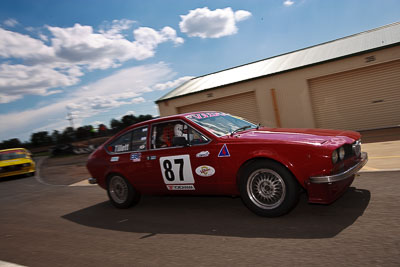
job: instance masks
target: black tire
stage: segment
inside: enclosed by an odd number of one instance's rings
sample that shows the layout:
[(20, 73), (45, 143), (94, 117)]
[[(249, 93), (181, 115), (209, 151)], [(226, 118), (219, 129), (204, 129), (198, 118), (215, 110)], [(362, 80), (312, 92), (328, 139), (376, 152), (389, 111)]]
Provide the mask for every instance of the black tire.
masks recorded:
[(120, 175), (113, 175), (109, 177), (107, 187), (107, 193), (111, 203), (118, 208), (125, 209), (130, 207), (136, 204), (140, 201), (140, 193), (134, 189), (134, 188), (125, 178)]
[(247, 207), (257, 215), (265, 217), (277, 217), (287, 213), (295, 207), (298, 202), (300, 191), (300, 187), (295, 178), (289, 170), (279, 163), (269, 160), (258, 160), (245, 167), (245, 168), (239, 178), (239, 188), (242, 200)]

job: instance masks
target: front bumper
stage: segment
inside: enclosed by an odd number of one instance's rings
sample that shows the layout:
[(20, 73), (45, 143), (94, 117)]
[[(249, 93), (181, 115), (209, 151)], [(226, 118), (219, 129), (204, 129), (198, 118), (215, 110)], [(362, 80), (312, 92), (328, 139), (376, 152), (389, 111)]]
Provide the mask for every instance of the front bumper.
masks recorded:
[(35, 166), (33, 163), (28, 167), (19, 167), (9, 166), (0, 168), (0, 178), (21, 175), (27, 174), (25, 175), (31, 175), (35, 173)]
[(366, 164), (368, 160), (368, 156), (366, 152), (361, 153), (361, 158), (358, 163), (346, 170), (340, 173), (332, 175), (324, 176), (314, 176), (309, 179), (306, 183), (306, 187), (308, 195), (308, 199), (310, 203), (329, 204), (333, 202), (339, 198), (347, 189), (352, 183), (357, 172)]
[(316, 176), (310, 177), (310, 182), (315, 184), (332, 183), (342, 181), (354, 175), (367, 163), (368, 159), (368, 155), (366, 152), (362, 152), (361, 156), (361, 160), (355, 165), (348, 169), (340, 173), (332, 175), (324, 176)]

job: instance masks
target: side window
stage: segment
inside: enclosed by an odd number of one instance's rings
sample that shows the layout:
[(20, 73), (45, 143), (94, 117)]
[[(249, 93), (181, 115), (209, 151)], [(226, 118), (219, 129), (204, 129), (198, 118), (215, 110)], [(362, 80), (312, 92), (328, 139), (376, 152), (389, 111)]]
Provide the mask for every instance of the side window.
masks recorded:
[(201, 134), (201, 133), (189, 126), (188, 127), (188, 137), (190, 145), (204, 144), (209, 142), (209, 139), (205, 136)]
[(132, 151), (139, 151), (144, 150), (146, 149), (147, 133), (147, 126), (139, 128), (138, 128), (123, 135), (118, 138), (110, 143), (107, 147), (107, 150), (112, 153), (120, 153)]
[(166, 123), (163, 123), (157, 124), (152, 127), (152, 142), (151, 140), (152, 145), (151, 145), (153, 149), (161, 148), (172, 147), (172, 142), (174, 134), (174, 123), (170, 122)]
[(123, 135), (118, 138), (110, 143), (109, 145), (108, 143), (107, 149), (109, 152), (116, 153), (126, 152), (131, 150), (131, 142), (132, 132), (130, 132), (128, 133)]
[[(181, 121), (174, 121), (170, 122), (157, 124), (152, 127), (152, 134), (151, 143), (152, 149), (164, 148), (171, 147), (180, 146), (182, 145), (182, 138), (184, 138), (183, 143), (186, 141), (187, 145), (192, 145), (203, 144), (209, 142), (209, 139), (188, 125)], [(181, 139), (179, 143), (181, 144), (181, 145), (177, 144), (177, 139)]]
[(134, 151), (139, 151), (144, 150), (146, 149), (147, 133), (147, 126), (145, 127), (139, 128), (132, 131), (132, 135), (131, 150)]

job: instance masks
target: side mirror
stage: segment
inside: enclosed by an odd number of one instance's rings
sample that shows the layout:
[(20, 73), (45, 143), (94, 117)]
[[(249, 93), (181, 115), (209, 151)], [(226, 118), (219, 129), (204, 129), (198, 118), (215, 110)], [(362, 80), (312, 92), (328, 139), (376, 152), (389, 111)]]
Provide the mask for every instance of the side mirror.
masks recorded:
[(172, 145), (175, 146), (187, 146), (189, 145), (188, 142), (185, 137), (179, 137), (175, 136), (174, 138), (173, 136)]

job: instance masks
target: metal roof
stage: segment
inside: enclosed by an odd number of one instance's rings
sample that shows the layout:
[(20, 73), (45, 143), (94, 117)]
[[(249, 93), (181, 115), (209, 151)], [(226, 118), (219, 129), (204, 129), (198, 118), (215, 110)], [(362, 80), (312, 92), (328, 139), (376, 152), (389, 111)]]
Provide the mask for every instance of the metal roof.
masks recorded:
[(206, 75), (194, 78), (188, 81), (165, 95), (155, 102), (158, 102), (205, 90), (260, 77), (270, 75), (319, 63), (347, 56), (372, 50), (380, 49), (385, 47), (395, 45), (400, 43), (400, 22), (396, 22), (391, 24), (367, 31), (332, 41), (273, 57)]

